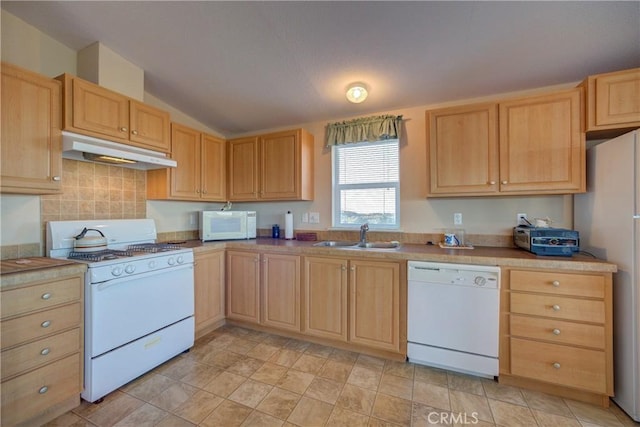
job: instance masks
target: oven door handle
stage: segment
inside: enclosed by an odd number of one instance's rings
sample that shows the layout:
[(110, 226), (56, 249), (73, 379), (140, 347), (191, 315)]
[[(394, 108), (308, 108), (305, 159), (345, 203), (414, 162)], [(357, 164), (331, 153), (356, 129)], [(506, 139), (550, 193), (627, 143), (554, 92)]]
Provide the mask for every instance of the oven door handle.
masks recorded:
[(135, 280), (143, 279), (155, 276), (160, 274), (173, 273), (181, 270), (188, 269), (194, 270), (194, 265), (191, 263), (184, 265), (161, 269), (143, 273), (129, 276), (121, 277), (115, 279), (102, 282), (96, 284), (92, 284), (92, 286), (96, 286), (97, 291), (101, 291), (111, 287), (117, 285)]

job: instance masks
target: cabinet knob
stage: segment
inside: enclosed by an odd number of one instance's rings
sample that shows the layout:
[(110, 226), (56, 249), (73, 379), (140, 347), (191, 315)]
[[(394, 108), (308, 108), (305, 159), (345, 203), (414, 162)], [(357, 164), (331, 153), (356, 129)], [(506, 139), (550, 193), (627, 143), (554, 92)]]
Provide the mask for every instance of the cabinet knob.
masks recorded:
[(61, 181), (61, 177), (59, 176), (53, 176), (52, 179), (53, 181), (57, 182)]
[(355, 271), (355, 267), (352, 266), (350, 269), (350, 271), (354, 272)]
[(496, 181), (489, 181), (490, 186), (491, 185), (495, 185), (496, 183)]
[(554, 311), (558, 311), (560, 310), (560, 306), (556, 304), (552, 306), (552, 308)]
[(132, 133), (134, 135), (138, 135), (138, 132), (136, 130), (132, 130), (131, 134)]
[(556, 328), (554, 329), (552, 330), (554, 331), (552, 331), (554, 335), (560, 335), (561, 332), (560, 329)]
[(127, 132), (127, 128), (125, 127), (121, 127), (120, 130), (122, 132)]
[(47, 386), (43, 386), (38, 390), (39, 394), (44, 394), (48, 391), (48, 387)]
[(505, 185), (508, 183), (506, 180), (501, 181), (502, 184)]
[(560, 286), (560, 282), (558, 280), (554, 280), (552, 283), (552, 284), (554, 287), (558, 287)]
[(199, 189), (198, 189), (196, 189), (196, 193), (198, 193), (199, 195), (200, 191)]
[(51, 325), (51, 321), (49, 320), (47, 320), (41, 323), (41, 327), (46, 328), (50, 326)]
[(51, 293), (44, 293), (41, 297), (41, 299), (45, 300), (49, 300), (51, 297)]
[(202, 190), (203, 195), (204, 194), (207, 194), (207, 191), (206, 190)]
[(552, 365), (555, 369), (559, 369), (561, 368), (561, 364), (557, 362), (556, 362)]
[(50, 353), (50, 349), (48, 348), (43, 348), (40, 353), (41, 355), (45, 356), (49, 354)]

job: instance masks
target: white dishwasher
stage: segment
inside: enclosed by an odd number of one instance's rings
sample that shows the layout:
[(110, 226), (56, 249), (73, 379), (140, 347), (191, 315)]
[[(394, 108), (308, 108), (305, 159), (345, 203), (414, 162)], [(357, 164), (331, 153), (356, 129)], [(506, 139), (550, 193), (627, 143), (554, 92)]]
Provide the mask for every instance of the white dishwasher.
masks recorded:
[(500, 292), (500, 267), (414, 261), (408, 261), (408, 340), (407, 355), (410, 362), (433, 366), (490, 378), (498, 375), (499, 308)]

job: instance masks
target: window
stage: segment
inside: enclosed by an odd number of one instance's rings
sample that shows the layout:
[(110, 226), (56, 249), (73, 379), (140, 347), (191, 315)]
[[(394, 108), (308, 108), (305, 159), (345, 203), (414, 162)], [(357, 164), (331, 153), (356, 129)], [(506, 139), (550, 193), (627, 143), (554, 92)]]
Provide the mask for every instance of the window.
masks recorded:
[(370, 142), (339, 145), (333, 146), (333, 227), (351, 227), (368, 222), (371, 229), (399, 229), (399, 144), (398, 139), (375, 142)]

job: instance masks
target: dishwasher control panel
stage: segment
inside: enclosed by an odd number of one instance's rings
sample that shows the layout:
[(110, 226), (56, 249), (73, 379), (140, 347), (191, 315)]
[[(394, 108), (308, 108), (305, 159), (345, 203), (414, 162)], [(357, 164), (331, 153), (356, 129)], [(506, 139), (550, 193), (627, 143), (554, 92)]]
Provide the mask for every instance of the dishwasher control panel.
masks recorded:
[(408, 281), (412, 281), (428, 283), (448, 284), (466, 286), (480, 287), (496, 289), (500, 288), (500, 269), (496, 266), (487, 266), (460, 264), (438, 263), (419, 261), (408, 261)]

